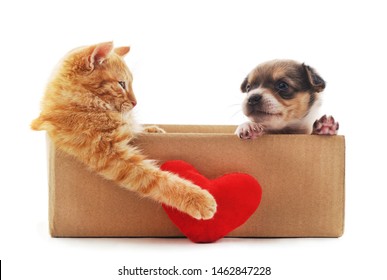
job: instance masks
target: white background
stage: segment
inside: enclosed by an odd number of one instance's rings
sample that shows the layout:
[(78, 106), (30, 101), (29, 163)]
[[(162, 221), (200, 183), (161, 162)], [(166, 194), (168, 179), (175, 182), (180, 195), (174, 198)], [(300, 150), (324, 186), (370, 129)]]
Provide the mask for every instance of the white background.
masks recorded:
[[(152, 279), (148, 277), (117, 277), (117, 270), (123, 266), (198, 268), (209, 269), (213, 266), (271, 266), (273, 273), (268, 279), (349, 279), (356, 276), (363, 279), (380, 279), (385, 275), (386, 247), (386, 157), (385, 114), (387, 98), (386, 11), (381, 1), (257, 1), (145, 1), (25, 1), (1, 1), (0, 8), (0, 78), (1, 122), (0, 251), (3, 279)], [(168, 123), (237, 124), (245, 120), (239, 107), (243, 97), (238, 88), (246, 74), (258, 63), (272, 58), (290, 58), (305, 62), (316, 68), (327, 82), (323, 112), (335, 115), (347, 140), (346, 191), (346, 223), (344, 237), (337, 239), (223, 239), (214, 244), (198, 245), (183, 239), (51, 239), (48, 233), (48, 194), (46, 165), (45, 134), (29, 130), (29, 122), (38, 115), (40, 101), (47, 80), (56, 62), (68, 51), (75, 47), (111, 40), (117, 45), (130, 45), (132, 49), (126, 60), (134, 75), (134, 87), (138, 100), (136, 111), (139, 121), (145, 123)], [(183, 279), (224, 279), (224, 277), (207, 276)]]

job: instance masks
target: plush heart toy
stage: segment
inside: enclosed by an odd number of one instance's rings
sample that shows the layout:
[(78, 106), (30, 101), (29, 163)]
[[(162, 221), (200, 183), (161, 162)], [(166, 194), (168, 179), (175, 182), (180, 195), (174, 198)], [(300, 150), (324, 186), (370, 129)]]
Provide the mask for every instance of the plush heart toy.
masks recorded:
[(167, 161), (161, 167), (162, 170), (168, 171), (176, 174), (192, 182), (211, 193), (214, 197), (217, 203), (217, 211), (212, 219), (208, 220), (197, 220), (188, 215), (168, 206), (164, 205), (162, 206), (170, 218), (182, 232), (186, 236), (192, 241), (198, 243), (207, 243), (214, 242), (227, 234), (247, 221), (249, 217), (253, 214), (260, 204), (262, 193), (260, 185), (252, 176), (241, 173), (231, 173), (212, 180), (209, 179), (200, 174), (193, 166), (183, 161), (178, 160), (174, 161)]

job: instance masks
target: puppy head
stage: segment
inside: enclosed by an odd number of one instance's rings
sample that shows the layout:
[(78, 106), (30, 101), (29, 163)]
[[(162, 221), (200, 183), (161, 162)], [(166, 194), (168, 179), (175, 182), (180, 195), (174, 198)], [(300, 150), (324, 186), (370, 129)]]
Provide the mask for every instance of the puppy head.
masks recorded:
[(241, 85), (242, 92), (246, 94), (243, 104), (243, 112), (252, 121), (262, 124), (268, 132), (279, 132), (282, 130), (293, 131), (299, 131), (311, 127), (314, 116), (314, 112), (320, 104), (320, 93), (325, 89), (325, 81), (318, 75), (314, 69), (304, 64), (291, 60), (274, 60), (259, 65), (249, 73)]

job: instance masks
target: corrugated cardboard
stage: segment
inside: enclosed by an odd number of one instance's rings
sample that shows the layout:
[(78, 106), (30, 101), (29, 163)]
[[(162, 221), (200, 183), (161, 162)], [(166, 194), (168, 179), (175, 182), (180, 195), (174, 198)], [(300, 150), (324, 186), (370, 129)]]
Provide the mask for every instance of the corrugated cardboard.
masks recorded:
[[(214, 178), (230, 172), (243, 172), (254, 176), (261, 184), (263, 191), (262, 201), (258, 209), (246, 223), (229, 234), (232, 237), (338, 237), (343, 234), (344, 218), (345, 140), (343, 136), (279, 135), (266, 135), (252, 141), (241, 140), (233, 134), (235, 126), (170, 126), (162, 126), (169, 133), (143, 135), (136, 140), (136, 144), (151, 158), (156, 159), (161, 163), (167, 160), (182, 159), (194, 165), (201, 173), (210, 178)], [(182, 235), (175, 225), (170, 221), (160, 205), (148, 199), (138, 197), (135, 193), (125, 190), (93, 173), (75, 159), (50, 145), (49, 153), (50, 195), (50, 232), (53, 237), (176, 237)]]

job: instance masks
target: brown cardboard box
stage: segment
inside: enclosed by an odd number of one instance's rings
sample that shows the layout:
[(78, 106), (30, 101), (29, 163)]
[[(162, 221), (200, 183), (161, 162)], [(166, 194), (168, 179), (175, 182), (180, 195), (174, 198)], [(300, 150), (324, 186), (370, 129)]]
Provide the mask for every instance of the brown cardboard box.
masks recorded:
[[(157, 159), (161, 163), (166, 160), (181, 159), (193, 164), (201, 173), (210, 178), (214, 178), (230, 172), (243, 172), (254, 176), (261, 184), (263, 191), (262, 201), (259, 207), (246, 223), (229, 234), (232, 237), (338, 237), (343, 234), (344, 220), (345, 140), (343, 136), (279, 135), (267, 135), (252, 141), (242, 141), (232, 134), (235, 126), (178, 126), (168, 125), (163, 127), (169, 133), (165, 134), (152, 134), (141, 136), (136, 142), (150, 158)], [(134, 193), (127, 191), (91, 172), (82, 164), (70, 156), (56, 149), (51, 145), (49, 150), (50, 220), (50, 232), (53, 237), (176, 237), (182, 235), (175, 225), (170, 221), (160, 205), (148, 199), (140, 198)]]

